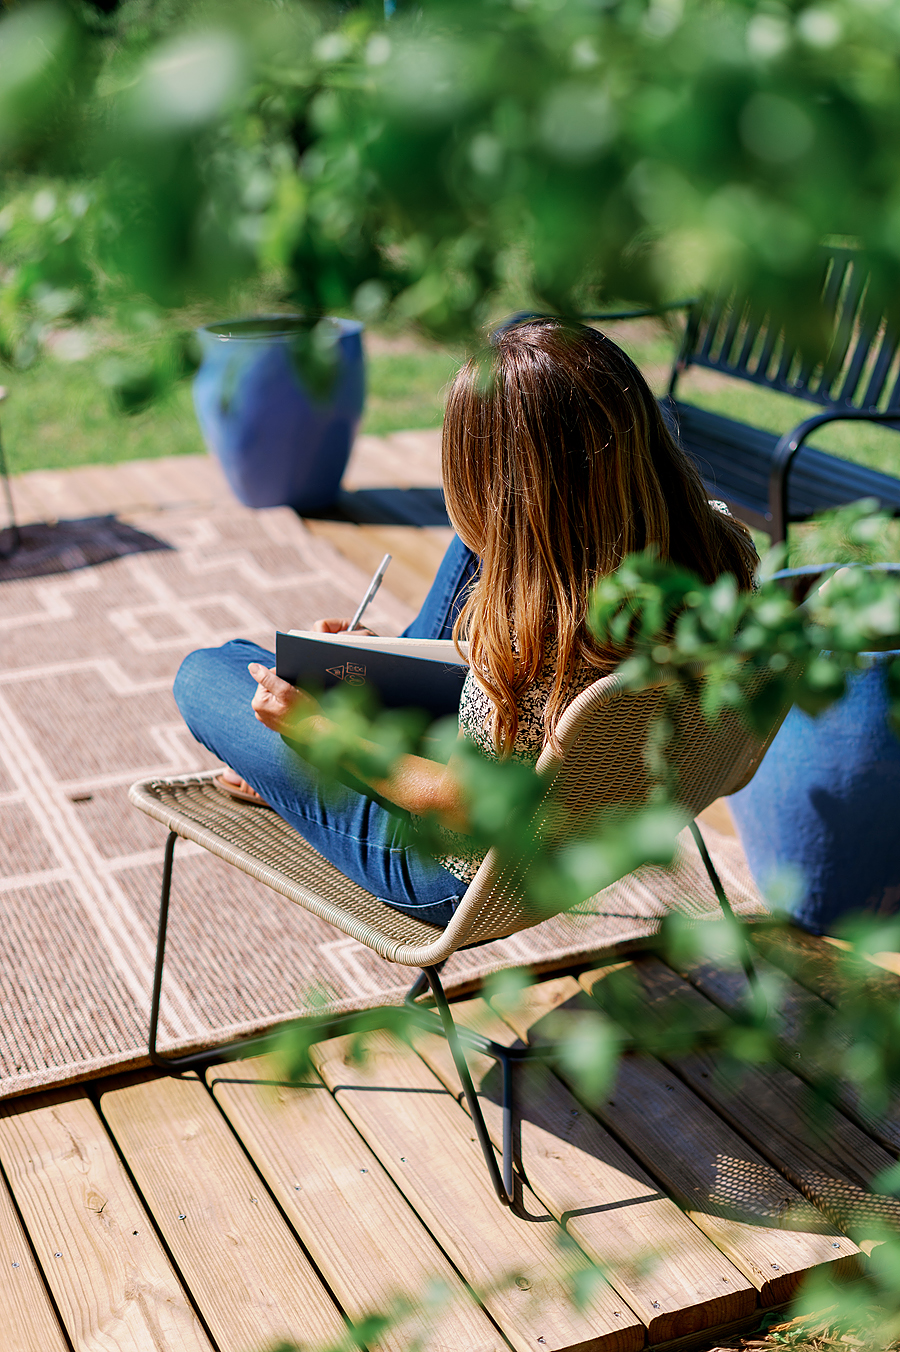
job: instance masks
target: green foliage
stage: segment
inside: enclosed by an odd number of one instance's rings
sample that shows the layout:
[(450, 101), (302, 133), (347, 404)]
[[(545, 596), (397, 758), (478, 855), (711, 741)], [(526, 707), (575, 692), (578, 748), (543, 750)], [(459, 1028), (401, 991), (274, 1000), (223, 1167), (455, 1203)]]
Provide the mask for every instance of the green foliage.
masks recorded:
[[(169, 0), (128, 0), (106, 17), (88, 3), (30, 2), (9, 8), (0, 21), (0, 356), (27, 366), (51, 332), (99, 314), (125, 316), (123, 351), (106, 353), (106, 382), (119, 407), (139, 411), (191, 367), (190, 347), (164, 316), (184, 303), (221, 302), (248, 278), (312, 317), (337, 312), (415, 322), (432, 335), (468, 342), (509, 303), (576, 313), (615, 295), (660, 302), (728, 277), (742, 284), (814, 355), (824, 336), (816, 251), (825, 237), (848, 239), (866, 250), (879, 294), (900, 298), (900, 12), (892, 0), (429, 0), (385, 20), (382, 7), (272, 0), (214, 0), (184, 7)], [(487, 761), (466, 744), (454, 752), (476, 843), (511, 859), (526, 835), (534, 840), (528, 886), (550, 910), (574, 904), (646, 861), (667, 861), (685, 818), (665, 760), (683, 688), (699, 686), (707, 715), (733, 709), (763, 732), (790, 700), (814, 715), (834, 702), (871, 651), (900, 648), (900, 594), (896, 578), (860, 568), (839, 572), (802, 607), (773, 579), (746, 596), (726, 578), (709, 587), (647, 555), (632, 558), (597, 590), (591, 623), (627, 656), (620, 673), (632, 690), (663, 681), (672, 698), (648, 741), (647, 763), (658, 789), (638, 812), (586, 822), (576, 844), (533, 775), (519, 765)], [(603, 983), (604, 1011), (567, 1029), (561, 1068), (588, 1101), (608, 1084), (621, 1050), (716, 1047), (726, 1070), (782, 1057), (778, 977), (763, 969), (734, 1017), (698, 1029), (687, 1015), (653, 1027), (626, 977)], [(851, 952), (840, 1010), (800, 1031), (805, 1070), (824, 1101), (841, 1078), (856, 1087), (864, 1112), (879, 1112), (900, 1072), (898, 1015), (861, 976)], [(422, 749), (423, 719), (371, 711), (329, 695), (327, 736), (298, 725), (291, 736), (324, 777), (351, 784), (384, 776), (401, 753)], [(842, 1294), (833, 1322), (850, 1328), (865, 1300), (884, 1310), (870, 1327), (873, 1348), (896, 1336), (900, 1293), (900, 1245), (890, 1237), (874, 1251), (866, 1286)], [(700, 956), (745, 967), (749, 938), (732, 919), (701, 927), (670, 920), (658, 942), (673, 964)], [(885, 524), (861, 508), (832, 522), (845, 558), (868, 561)], [(285, 1049), (296, 1075), (308, 1067), (309, 1031), (296, 1030)], [(900, 727), (900, 660), (887, 667), (895, 724)], [(803, 1297), (811, 1309), (836, 1303), (816, 1277)], [(859, 953), (885, 937), (858, 923), (850, 938)], [(438, 850), (432, 822), (409, 824), (423, 850)], [(357, 1335), (374, 1342), (398, 1315), (389, 1310)], [(312, 346), (298, 358), (327, 378), (327, 354)]]
[[(900, 24), (893, 3), (726, 0), (551, 0), (431, 1), (384, 19), (381, 6), (222, 2), (186, 7), (132, 0), (102, 20), (90, 6), (59, 8), (48, 1), (18, 6), (3, 18), (0, 153), (18, 231), (5, 264), (10, 310), (31, 314), (46, 291), (78, 291), (80, 305), (105, 305), (118, 294), (144, 294), (166, 307), (193, 295), (218, 295), (237, 276), (278, 275), (286, 299), (315, 315), (349, 309), (367, 320), (388, 310), (445, 336), (476, 332), (511, 285), (524, 302), (569, 311), (596, 303), (600, 294), (662, 299), (726, 273), (741, 280), (811, 348), (822, 335), (815, 252), (824, 236), (854, 239), (868, 251), (883, 295), (900, 295), (897, 70)], [(47, 192), (64, 204), (77, 187), (88, 201), (81, 227), (47, 244)], [(6, 317), (7, 346), (26, 322)]]
[[(0, 379), (10, 396), (0, 412), (4, 447), (12, 473), (180, 454), (205, 453), (187, 383), (178, 381), (143, 409), (133, 409), (127, 421), (120, 416), (119, 381), (154, 372), (154, 364), (177, 356), (182, 369), (192, 360), (183, 336), (195, 323), (215, 317), (207, 313), (175, 312), (159, 329), (139, 327), (131, 317), (114, 314), (114, 323), (94, 319), (80, 325), (40, 326), (37, 337), (48, 351), (48, 358), (6, 373)], [(439, 427), (443, 413), (442, 387), (459, 364), (454, 353), (410, 343), (400, 355), (380, 353), (375, 339), (375, 355), (367, 354), (367, 402), (361, 431), (381, 435), (417, 427)], [(268, 299), (254, 296), (243, 304), (264, 308)], [(153, 310), (145, 309), (146, 318), (156, 319)]]
[(843, 563), (873, 564), (900, 560), (900, 530), (896, 521), (877, 510), (877, 504), (870, 499), (864, 499), (847, 507), (824, 513), (816, 518), (814, 531), (807, 533), (799, 532), (799, 539), (792, 540), (792, 566), (810, 565), (821, 560)]
[[(315, 1352), (354, 1352), (358, 1349), (378, 1347), (386, 1334), (394, 1333), (394, 1338), (410, 1315), (432, 1314), (436, 1316), (450, 1303), (451, 1293), (442, 1282), (434, 1281), (426, 1291), (417, 1293), (414, 1300), (404, 1295), (398, 1295), (381, 1310), (373, 1312), (346, 1329), (345, 1335), (338, 1341), (317, 1348)], [(265, 1352), (304, 1352), (296, 1344), (283, 1342)], [(403, 1345), (410, 1352), (417, 1352), (422, 1346), (421, 1338), (410, 1338)]]
[[(727, 574), (705, 588), (688, 571), (672, 568), (649, 553), (628, 559), (619, 571), (599, 583), (592, 605), (591, 624), (599, 637), (629, 653), (618, 673), (628, 687), (637, 689), (659, 680), (694, 685), (702, 668), (702, 705), (709, 716), (728, 708), (738, 711), (761, 733), (781, 709), (794, 702), (811, 715), (822, 711), (843, 694), (847, 674), (869, 665), (868, 653), (900, 648), (900, 579), (876, 569), (850, 568), (836, 570), (803, 606), (796, 606), (788, 590), (771, 575), (781, 556), (775, 552), (764, 566), (762, 583), (756, 592), (742, 594)], [(894, 724), (900, 729), (900, 660), (887, 665)], [(857, 532), (867, 519), (865, 510), (853, 506), (849, 516)]]
[[(553, 796), (527, 766), (488, 758), (466, 741), (454, 745), (455, 725), (439, 726), (437, 740), (422, 744), (427, 720), (421, 715), (373, 710), (365, 693), (340, 687), (324, 696), (325, 730), (314, 720), (299, 720), (291, 730), (290, 741), (328, 780), (357, 786), (385, 778), (400, 756), (424, 750), (452, 763), (464, 791), (472, 839), (482, 850), (495, 849), (503, 862), (519, 859), (527, 840), (528, 896), (551, 914), (575, 905), (646, 862), (668, 863), (687, 817), (678, 802), (678, 785), (666, 773), (665, 748), (677, 715), (678, 693), (701, 682), (701, 706), (711, 719), (724, 709), (739, 712), (762, 736), (792, 700), (816, 714), (842, 696), (846, 674), (865, 665), (867, 650), (900, 647), (900, 578), (876, 569), (841, 569), (802, 606), (772, 577), (755, 594), (740, 593), (727, 576), (710, 585), (645, 553), (631, 557), (596, 589), (590, 617), (597, 634), (629, 654), (618, 669), (624, 683), (634, 690), (662, 682), (673, 697), (649, 742), (649, 765), (658, 782), (647, 803), (579, 822), (575, 839), (567, 815), (555, 811)], [(577, 1017), (562, 1029), (561, 1065), (589, 1102), (609, 1084), (622, 1049), (664, 1052), (712, 1045), (722, 1054), (724, 1070), (781, 1058), (778, 978), (758, 976), (748, 985), (746, 1003), (736, 1016), (698, 1029), (690, 1012), (668, 1012), (664, 1026), (654, 1026), (626, 975), (604, 984), (605, 1019)], [(900, 1079), (900, 1013), (886, 1007), (878, 990), (859, 982), (859, 959), (843, 957), (850, 996), (825, 1019), (813, 1020), (803, 1033), (818, 1068), (817, 1092), (829, 1095), (838, 1079), (855, 1085), (871, 1111), (882, 1111), (891, 1082)], [(659, 951), (675, 966), (700, 959), (753, 971), (747, 929), (732, 916), (698, 925), (672, 915), (659, 932)], [(303, 1025), (288, 1035), (283, 1053), (296, 1072), (307, 1067), (309, 1044), (321, 1034)], [(444, 844), (434, 822), (426, 817), (406, 824), (420, 850), (440, 854)], [(384, 1025), (385, 1017), (402, 1037), (409, 1034), (410, 1010), (361, 1014), (357, 1032)], [(856, 946), (887, 941), (859, 921), (851, 939)], [(515, 999), (521, 981), (507, 975), (494, 993), (501, 1001)], [(777, 692), (763, 699), (753, 689), (763, 673)], [(895, 719), (900, 705), (900, 671), (891, 667)]]
[[(373, 710), (369, 691), (339, 687), (325, 694), (322, 703), (327, 723), (298, 717), (289, 734), (290, 743), (329, 780), (358, 787), (384, 780), (400, 756), (413, 753), (452, 762), (465, 798), (471, 839), (480, 850), (494, 849), (502, 863), (519, 860), (527, 840), (528, 895), (551, 914), (576, 904), (646, 862), (665, 863), (671, 859), (675, 838), (687, 821), (666, 757), (666, 746), (677, 728), (681, 691), (693, 687), (708, 719), (732, 710), (763, 737), (792, 702), (815, 716), (843, 695), (847, 674), (866, 668), (872, 651), (900, 649), (900, 576), (879, 569), (843, 568), (836, 571), (799, 607), (784, 584), (769, 575), (756, 592), (740, 592), (728, 574), (707, 586), (689, 571), (663, 564), (650, 552), (631, 556), (595, 588), (589, 620), (600, 641), (618, 648), (624, 657), (616, 672), (626, 689), (660, 686), (669, 697), (666, 710), (651, 728), (645, 755), (653, 789), (646, 804), (623, 804), (590, 820), (580, 816), (575, 838), (567, 812), (557, 811), (553, 795), (527, 764), (489, 758), (467, 740), (456, 742), (453, 720), (432, 729), (430, 743), (422, 743), (428, 721), (422, 713)], [(419, 849), (436, 856), (445, 848), (436, 821), (420, 817), (405, 823)], [(900, 661), (887, 664), (892, 717), (900, 728)]]

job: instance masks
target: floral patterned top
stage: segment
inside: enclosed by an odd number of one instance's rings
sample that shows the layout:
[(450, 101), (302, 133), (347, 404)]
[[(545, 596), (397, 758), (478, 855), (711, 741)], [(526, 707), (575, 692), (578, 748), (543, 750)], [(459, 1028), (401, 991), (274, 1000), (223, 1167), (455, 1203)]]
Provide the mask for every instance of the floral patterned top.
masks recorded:
[[(537, 762), (544, 745), (544, 711), (555, 676), (555, 664), (549, 657), (540, 678), (525, 691), (518, 706), (518, 727), (511, 753), (511, 760), (533, 765)], [(461, 734), (471, 741), (487, 756), (496, 758), (497, 754), (490, 728), (494, 705), (489, 695), (478, 682), (474, 672), (470, 670), (463, 685), (459, 711), (459, 726)], [(438, 863), (451, 874), (467, 884), (472, 881), (484, 857), (484, 852), (478, 849), (466, 835), (441, 827), (438, 833), (448, 852), (438, 857)], [(567, 689), (567, 705), (602, 674), (592, 667), (581, 665)]]

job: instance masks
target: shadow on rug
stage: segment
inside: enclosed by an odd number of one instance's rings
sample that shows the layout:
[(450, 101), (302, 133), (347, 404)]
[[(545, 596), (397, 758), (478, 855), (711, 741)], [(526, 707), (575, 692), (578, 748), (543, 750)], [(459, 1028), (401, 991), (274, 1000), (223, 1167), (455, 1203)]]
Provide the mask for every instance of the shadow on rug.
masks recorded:
[(51, 523), (31, 523), (18, 528), (18, 543), (15, 547), (11, 527), (3, 532), (3, 554), (0, 558), (0, 581), (20, 580), (71, 572), (81, 568), (96, 566), (127, 555), (173, 548), (169, 543), (112, 516), (101, 516)]

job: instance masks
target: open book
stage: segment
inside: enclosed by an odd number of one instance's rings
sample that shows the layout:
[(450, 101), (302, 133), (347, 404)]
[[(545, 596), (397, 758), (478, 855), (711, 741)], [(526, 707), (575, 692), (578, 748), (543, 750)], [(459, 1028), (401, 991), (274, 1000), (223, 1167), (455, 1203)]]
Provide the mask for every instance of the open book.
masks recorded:
[(276, 673), (291, 684), (318, 689), (327, 689), (341, 682), (353, 685), (371, 684), (377, 692), (382, 705), (394, 708), (411, 707), (423, 709), (436, 718), (456, 713), (468, 667), (451, 640), (384, 638), (354, 633), (331, 635), (293, 630), (276, 634)]

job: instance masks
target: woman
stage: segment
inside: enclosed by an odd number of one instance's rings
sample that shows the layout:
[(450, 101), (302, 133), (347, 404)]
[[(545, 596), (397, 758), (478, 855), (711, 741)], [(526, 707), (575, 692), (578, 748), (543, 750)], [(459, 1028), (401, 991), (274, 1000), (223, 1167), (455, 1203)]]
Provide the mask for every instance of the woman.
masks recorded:
[[(460, 730), (488, 754), (535, 762), (573, 697), (615, 666), (619, 655), (600, 646), (586, 628), (590, 589), (629, 554), (653, 545), (660, 557), (692, 569), (707, 582), (731, 572), (741, 588), (751, 588), (757, 557), (748, 532), (720, 506), (708, 502), (697, 469), (672, 439), (648, 385), (630, 359), (603, 334), (586, 327), (544, 317), (507, 325), (494, 336), (489, 370), (473, 359), (457, 375), (449, 396), (443, 430), (443, 478), (447, 509), (457, 534), (417, 623), (407, 633), (420, 636), (468, 638), (471, 665), (460, 703)], [(444, 829), (446, 852), (437, 862), (422, 858), (404, 840), (402, 818), (365, 794), (346, 789), (322, 795), (313, 770), (278, 734), (298, 713), (324, 721), (314, 700), (276, 677), (270, 653), (241, 641), (188, 656), (176, 679), (175, 696), (193, 734), (227, 763), (232, 783), (251, 787), (346, 875), (400, 910), (441, 926), (448, 922), (481, 860), (465, 837), (465, 803), (453, 767), (414, 756), (402, 757), (387, 780), (370, 783), (374, 794), (412, 816), (433, 812)], [(316, 625), (321, 632), (339, 632), (349, 621), (329, 620)]]

